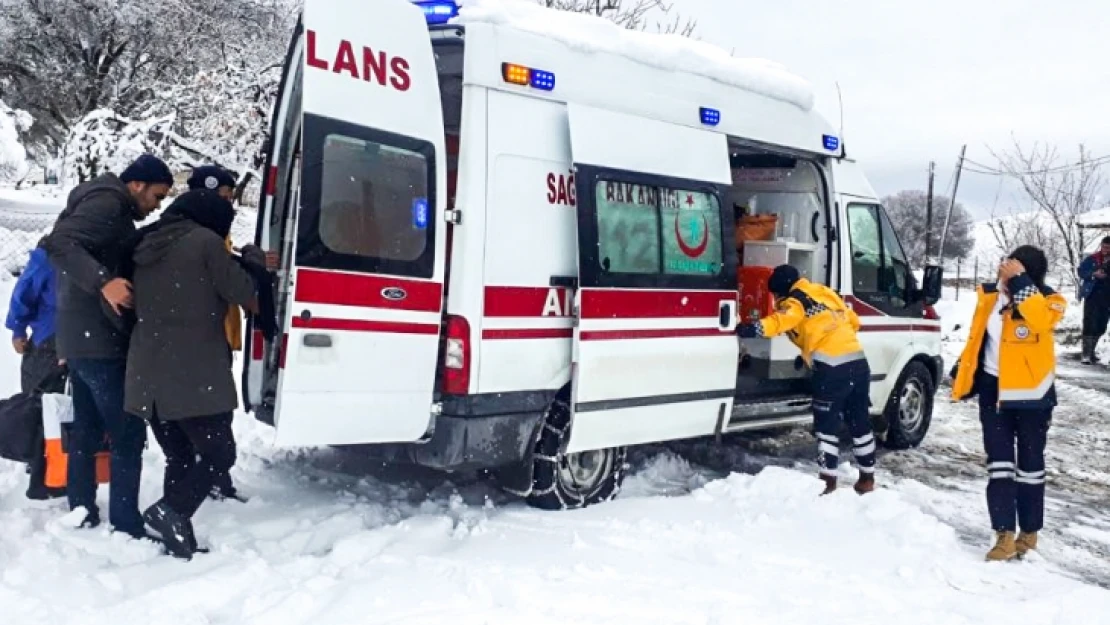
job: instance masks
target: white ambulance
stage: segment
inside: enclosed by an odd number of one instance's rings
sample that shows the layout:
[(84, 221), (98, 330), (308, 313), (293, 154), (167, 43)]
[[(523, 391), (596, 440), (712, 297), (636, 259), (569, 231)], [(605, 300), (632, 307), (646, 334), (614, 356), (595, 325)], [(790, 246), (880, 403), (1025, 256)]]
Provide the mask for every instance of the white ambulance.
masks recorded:
[[(627, 446), (811, 423), (809, 375), (787, 338), (737, 340), (738, 315), (757, 315), (767, 302), (739, 294), (740, 275), (786, 262), (842, 293), (862, 318), (861, 336), (872, 371), (872, 413), (888, 448), (907, 448), (921, 443), (930, 422), (934, 392), (942, 374), (938, 320), (931, 307), (939, 294), (939, 273), (931, 267), (921, 290), (875, 193), (828, 123), (814, 111), (806, 84), (775, 67), (738, 59), (698, 41), (623, 31), (587, 17), (516, 4), (499, 13), (488, 1), (456, 18), (452, 2), (308, 0), (288, 56), (277, 107), (256, 243), (282, 254), (278, 307), (283, 332), (271, 342), (253, 331), (242, 381), (247, 409), (276, 428), (276, 444), (292, 446), (362, 446), (385, 457), (447, 470), (492, 469), (506, 489), (543, 508), (576, 508), (614, 497), (623, 477)], [(776, 216), (772, 236), (736, 244), (739, 214)]]

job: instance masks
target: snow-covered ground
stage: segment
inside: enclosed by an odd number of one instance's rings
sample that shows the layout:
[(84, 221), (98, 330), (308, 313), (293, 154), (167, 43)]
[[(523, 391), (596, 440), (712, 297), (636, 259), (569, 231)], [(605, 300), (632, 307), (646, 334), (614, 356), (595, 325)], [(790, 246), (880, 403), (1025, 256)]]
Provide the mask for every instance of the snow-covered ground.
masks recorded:
[[(862, 499), (847, 489), (820, 499), (809, 434), (739, 437), (721, 446), (700, 442), (648, 447), (632, 454), (633, 470), (620, 499), (578, 512), (550, 513), (529, 509), (477, 475), (448, 476), (404, 467), (386, 467), (332, 450), (280, 450), (270, 446), (271, 430), (243, 414), (235, 421), (241, 456), (232, 476), (252, 501), (245, 504), (207, 502), (196, 519), (198, 535), (213, 551), (186, 563), (162, 555), (158, 549), (98, 530), (76, 530), (63, 502), (31, 503), (23, 497), (26, 479), (22, 466), (0, 460), (0, 623), (226, 624), (498, 623), (688, 623), (849, 624), (1110, 623), (1110, 517), (1105, 507), (1110, 493), (1110, 413), (1105, 394), (1077, 379), (1060, 383), (1062, 403), (1050, 442), (1049, 523), (1041, 552), (1020, 563), (988, 564), (981, 560), (990, 538), (982, 492), (985, 484), (974, 405), (954, 406), (940, 395), (932, 433), (920, 450), (882, 456), (879, 479), (885, 488)], [(162, 455), (153, 441), (145, 459), (142, 504), (159, 497)], [(16, 391), (17, 356), (4, 349), (0, 353), (0, 396)], [(949, 329), (970, 305), (944, 302)], [(11, 280), (0, 282), (0, 302), (6, 302)]]

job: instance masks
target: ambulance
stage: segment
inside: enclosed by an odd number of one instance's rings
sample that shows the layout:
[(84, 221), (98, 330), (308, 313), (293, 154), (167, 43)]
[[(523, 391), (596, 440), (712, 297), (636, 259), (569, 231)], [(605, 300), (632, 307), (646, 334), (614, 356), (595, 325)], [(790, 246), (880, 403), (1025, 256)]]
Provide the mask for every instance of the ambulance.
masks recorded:
[[(941, 371), (939, 320), (931, 305), (939, 298), (940, 269), (928, 267), (920, 288), (875, 192), (831, 125), (813, 110), (813, 95), (803, 81), (768, 63), (734, 59), (720, 49), (678, 37), (625, 31), (591, 17), (487, 0), (461, 11), (451, 2), (307, 0), (287, 58), (273, 122), (255, 243), (281, 254), (277, 303), (282, 332), (270, 341), (254, 330), (245, 358), (242, 385), (246, 408), (275, 428), (278, 446), (342, 446), (448, 471), (488, 469), (505, 489), (544, 509), (576, 508), (611, 499), (620, 490), (629, 446), (811, 424), (810, 377), (788, 338), (739, 340), (736, 324), (772, 312), (763, 281), (770, 267), (789, 262), (810, 279), (839, 290), (861, 318), (861, 336), (872, 372), (870, 395), (877, 431), (889, 449), (916, 447), (927, 433)], [(737, 237), (742, 225), (762, 220), (774, 223), (765, 236)]]

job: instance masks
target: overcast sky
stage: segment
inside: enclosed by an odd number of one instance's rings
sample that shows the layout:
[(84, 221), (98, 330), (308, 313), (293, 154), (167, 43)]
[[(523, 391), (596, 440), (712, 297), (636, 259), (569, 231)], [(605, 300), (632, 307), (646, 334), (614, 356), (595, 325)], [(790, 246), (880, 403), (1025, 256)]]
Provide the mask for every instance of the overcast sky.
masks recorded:
[[(1110, 0), (793, 0), (674, 0), (675, 9), (698, 19), (698, 37), (734, 51), (737, 56), (757, 56), (777, 61), (814, 83), (819, 108), (835, 125), (839, 117), (835, 84), (838, 80), (843, 94), (846, 150), (863, 164), (880, 195), (925, 186), (928, 160), (938, 161), (938, 190), (947, 187), (961, 144), (968, 143), (968, 158), (987, 164), (995, 163), (985, 146), (1007, 147), (1012, 134), (1029, 145), (1036, 140), (1052, 142), (1074, 160), (1078, 142), (1085, 142), (1096, 156), (1110, 154)], [(999, 191), (999, 178), (979, 175), (964, 175), (958, 196), (978, 217), (987, 215)], [(1003, 187), (999, 201), (1000, 207), (1021, 201), (1014, 189)]]

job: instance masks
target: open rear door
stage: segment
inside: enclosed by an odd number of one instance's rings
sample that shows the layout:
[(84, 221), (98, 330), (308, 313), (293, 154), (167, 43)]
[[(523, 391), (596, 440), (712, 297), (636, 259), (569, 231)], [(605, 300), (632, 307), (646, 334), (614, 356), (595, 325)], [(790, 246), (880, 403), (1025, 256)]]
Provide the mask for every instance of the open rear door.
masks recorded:
[(430, 429), (442, 312), (446, 230), (438, 223), (445, 197), (444, 129), (433, 52), (422, 9), (404, 0), (306, 0), (304, 14), (302, 160), (291, 295), (285, 321), (287, 337), (276, 407), (277, 444), (308, 445), (417, 441)]
[(573, 420), (567, 452), (572, 452), (709, 434), (731, 414), (739, 347), (734, 333), (737, 304), (736, 263), (731, 207), (721, 205), (722, 190), (731, 182), (726, 136), (711, 132), (573, 104), (568, 107), (578, 198), (579, 291), (578, 324), (574, 334)]

